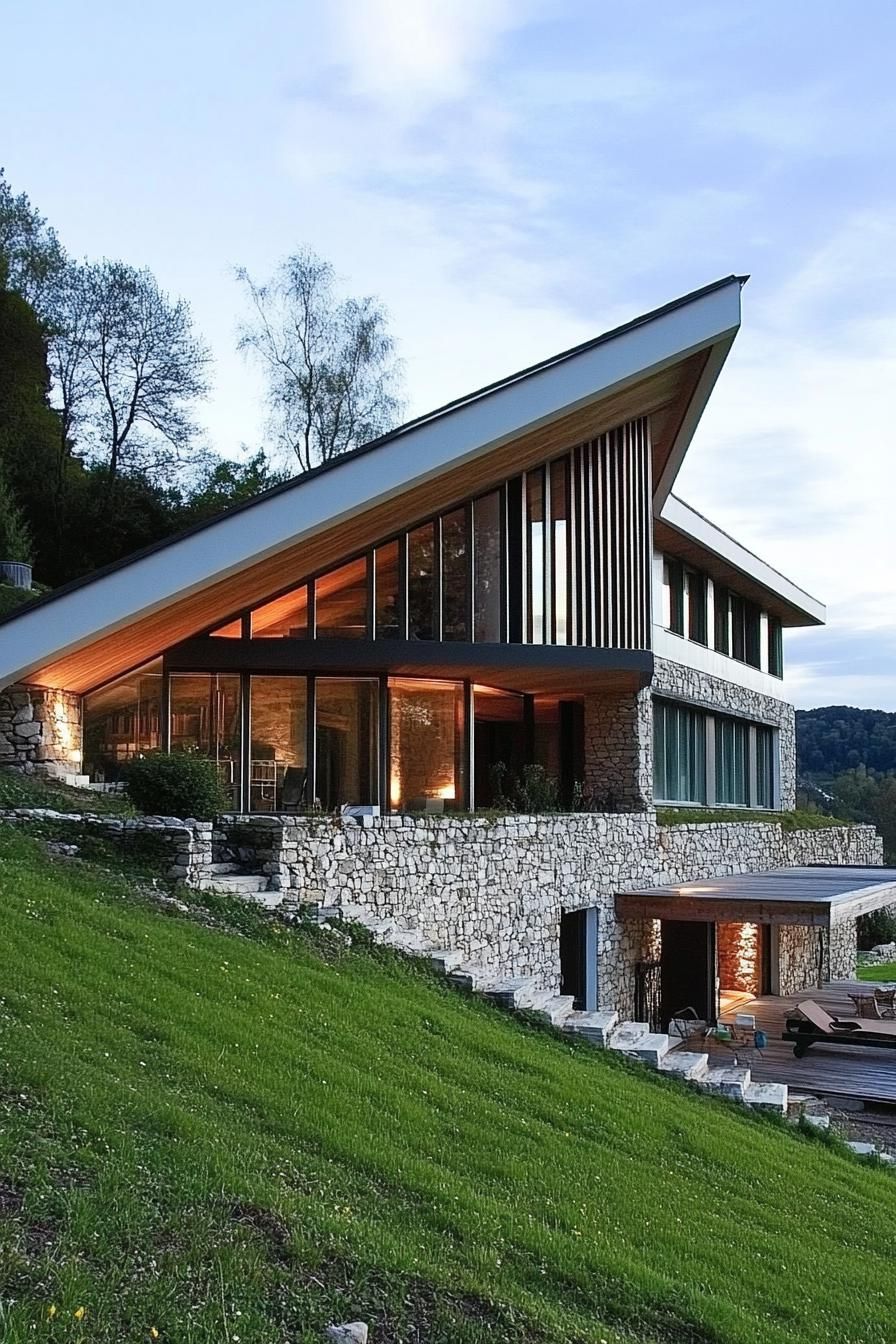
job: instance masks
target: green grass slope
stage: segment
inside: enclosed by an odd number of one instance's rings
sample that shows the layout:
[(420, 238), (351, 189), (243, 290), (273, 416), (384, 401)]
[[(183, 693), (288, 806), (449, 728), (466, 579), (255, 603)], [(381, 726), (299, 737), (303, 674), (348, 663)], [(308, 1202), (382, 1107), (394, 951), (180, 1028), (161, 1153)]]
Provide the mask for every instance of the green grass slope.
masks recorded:
[(250, 1344), (319, 1340), (327, 1320), (366, 1319), (376, 1341), (555, 1344), (627, 1340), (735, 1344), (883, 1344), (894, 1339), (894, 1274), (889, 1232), (896, 1224), (896, 1181), (821, 1144), (523, 1023), (448, 990), (428, 972), (395, 956), (315, 931), (280, 931), (251, 911), (210, 904), (217, 928), (139, 898), (125, 878), (85, 864), (49, 861), (35, 842), (0, 827), (0, 1338), (4, 1341), (161, 1341)]

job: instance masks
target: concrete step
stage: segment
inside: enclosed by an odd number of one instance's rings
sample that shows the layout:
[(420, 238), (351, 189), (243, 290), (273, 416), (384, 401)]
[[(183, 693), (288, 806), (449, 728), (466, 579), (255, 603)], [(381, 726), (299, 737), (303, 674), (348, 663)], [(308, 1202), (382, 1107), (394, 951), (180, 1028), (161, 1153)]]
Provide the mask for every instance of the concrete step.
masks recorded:
[(573, 1011), (568, 1014), (563, 1024), (563, 1030), (582, 1036), (598, 1047), (605, 1048), (611, 1035), (618, 1025), (618, 1012), (606, 1010), (602, 1011)]
[[(267, 891), (269, 879), (266, 875), (238, 873), (200, 879), (197, 885), (199, 890), (217, 891), (223, 894), (242, 895), (251, 895)], [(282, 897), (282, 893), (277, 893), (279, 902)]]
[(204, 871), (208, 874), (218, 876), (241, 873), (241, 865), (235, 862), (226, 861), (220, 861), (205, 866)]
[(664, 1058), (668, 1055), (671, 1044), (669, 1036), (664, 1033), (648, 1033), (639, 1040), (635, 1046), (625, 1051), (630, 1057), (638, 1059), (654, 1068), (658, 1068)]
[(567, 1020), (572, 1013), (574, 1002), (574, 997), (570, 995), (558, 995), (547, 993), (542, 1001), (536, 1000), (531, 1006), (530, 1010), (534, 1015), (543, 1019), (552, 1026), (565, 1029)]
[(527, 1008), (531, 1006), (538, 991), (534, 981), (531, 977), (513, 977), (496, 981), (484, 990), (485, 995), (507, 1008), (513, 1010)]
[(822, 1131), (826, 1131), (830, 1129), (831, 1119), (830, 1115), (817, 1113), (804, 1113), (801, 1118), (810, 1128), (816, 1129)]
[(444, 974), (448, 974), (457, 969), (463, 964), (465, 957), (463, 952), (457, 949), (434, 949), (429, 954), (429, 960), (434, 969)]
[(700, 1086), (709, 1092), (742, 1102), (751, 1081), (751, 1074), (750, 1069), (734, 1065), (730, 1066), (710, 1068), (701, 1081)]
[(770, 1082), (763, 1082), (751, 1081), (745, 1089), (743, 1099), (746, 1105), (755, 1109), (772, 1111), (777, 1114), (787, 1116), (788, 1088), (786, 1084)]
[(448, 978), (453, 985), (470, 991), (483, 992), (494, 984), (499, 977), (490, 969), (478, 963), (465, 962), (450, 972)]
[(686, 1081), (697, 1082), (704, 1078), (709, 1068), (709, 1057), (707, 1053), (677, 1050), (666, 1054), (659, 1064), (659, 1070)]
[(649, 1024), (645, 1022), (624, 1021), (616, 1026), (611, 1032), (606, 1043), (609, 1049), (627, 1053), (634, 1050), (643, 1038), (651, 1034)]

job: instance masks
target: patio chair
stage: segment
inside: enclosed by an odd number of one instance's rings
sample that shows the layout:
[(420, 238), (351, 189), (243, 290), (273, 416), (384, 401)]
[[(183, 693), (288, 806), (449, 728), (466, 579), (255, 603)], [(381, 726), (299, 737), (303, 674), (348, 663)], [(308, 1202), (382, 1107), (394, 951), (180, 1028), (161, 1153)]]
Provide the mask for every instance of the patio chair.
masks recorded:
[(882, 1018), (896, 1018), (896, 987), (874, 987), (874, 997)]
[(819, 1043), (896, 1048), (896, 1021), (879, 1021), (840, 1019), (833, 1017), (815, 1001), (807, 1000), (798, 1004), (799, 1018), (788, 1017), (782, 1039), (794, 1041), (794, 1055), (801, 1059), (813, 1045)]
[(857, 1017), (879, 1020), (881, 1017), (875, 992), (870, 989), (866, 992), (848, 993), (847, 997), (852, 1001)]

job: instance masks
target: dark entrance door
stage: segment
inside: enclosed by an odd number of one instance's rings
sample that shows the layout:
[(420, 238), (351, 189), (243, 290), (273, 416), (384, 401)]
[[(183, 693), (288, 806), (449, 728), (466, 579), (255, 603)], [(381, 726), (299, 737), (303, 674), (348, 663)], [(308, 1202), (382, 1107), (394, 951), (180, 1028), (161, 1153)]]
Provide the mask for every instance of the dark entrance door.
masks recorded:
[(562, 914), (560, 928), (561, 994), (574, 996), (576, 1010), (584, 1010), (586, 991), (586, 910), (578, 910)]
[(715, 923), (662, 920), (661, 925), (661, 1018), (664, 1026), (684, 1009), (693, 1008), (701, 1019), (714, 1023), (718, 1014), (716, 982), (716, 948)]

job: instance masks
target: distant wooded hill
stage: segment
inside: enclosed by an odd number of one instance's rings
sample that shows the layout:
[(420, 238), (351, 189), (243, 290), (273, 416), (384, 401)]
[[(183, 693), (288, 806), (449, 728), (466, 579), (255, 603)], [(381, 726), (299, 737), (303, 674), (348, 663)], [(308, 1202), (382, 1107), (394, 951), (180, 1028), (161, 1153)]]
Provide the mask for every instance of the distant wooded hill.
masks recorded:
[(896, 771), (896, 713), (839, 706), (830, 706), (811, 710), (797, 710), (796, 715), (797, 753), (799, 774), (830, 778), (862, 766), (876, 772)]

